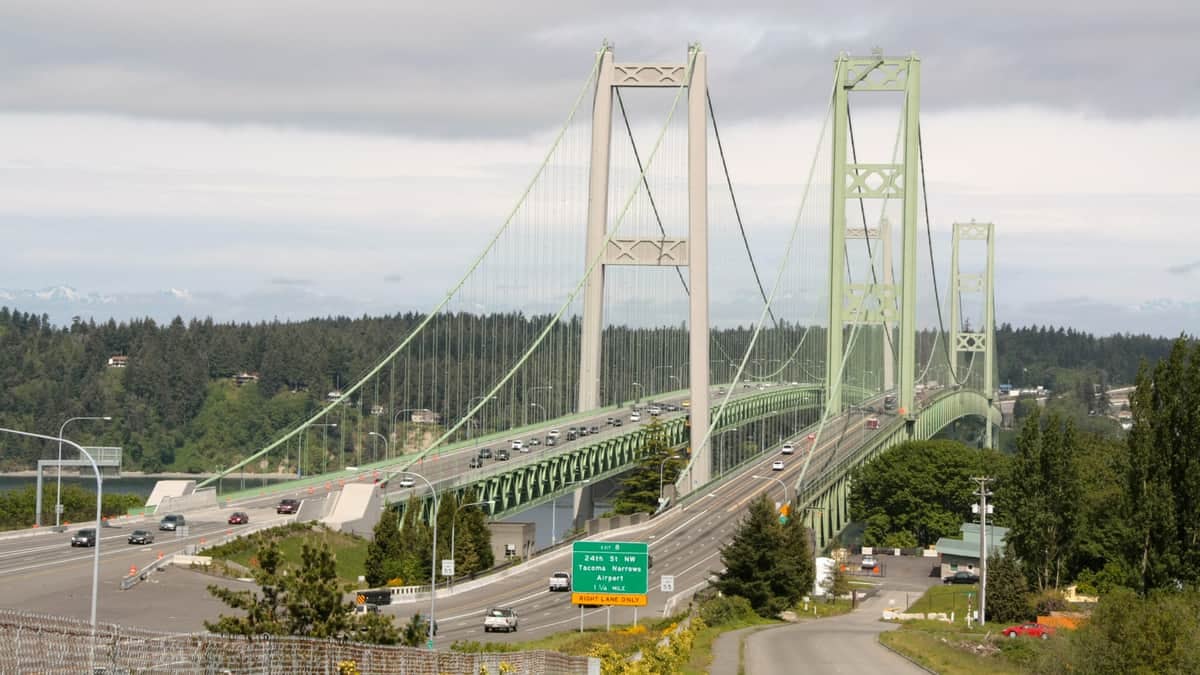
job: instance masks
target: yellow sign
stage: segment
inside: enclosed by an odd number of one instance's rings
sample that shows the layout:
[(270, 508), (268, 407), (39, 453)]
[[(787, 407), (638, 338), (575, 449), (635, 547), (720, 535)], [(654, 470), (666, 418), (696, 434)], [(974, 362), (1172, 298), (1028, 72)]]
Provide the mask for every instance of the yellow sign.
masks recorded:
[(356, 603), (360, 605), (361, 605), (365, 604), (366, 600), (365, 595), (361, 594), (358, 594), (356, 598)]
[(647, 596), (642, 594), (585, 593), (572, 593), (572, 603), (579, 605), (605, 605), (628, 606), (647, 606)]

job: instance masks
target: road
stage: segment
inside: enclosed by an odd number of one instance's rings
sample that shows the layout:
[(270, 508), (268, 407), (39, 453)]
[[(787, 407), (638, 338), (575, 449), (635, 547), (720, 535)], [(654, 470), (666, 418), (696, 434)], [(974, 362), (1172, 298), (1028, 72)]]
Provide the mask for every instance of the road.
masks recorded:
[[(704, 494), (659, 516), (645, 528), (620, 540), (647, 541), (655, 563), (650, 575), (648, 606), (638, 609), (638, 618), (655, 617), (686, 608), (691, 595), (706, 585), (709, 576), (722, 570), (719, 548), (732, 536), (750, 501), (766, 490), (777, 501), (783, 501), (782, 487), (774, 480), (756, 479), (754, 475), (782, 479), (790, 491), (803, 465), (806, 439), (799, 438), (795, 455), (765, 454), (742, 473)], [(452, 640), (522, 641), (580, 627), (581, 609), (571, 604), (570, 594), (548, 591), (548, 578), (554, 571), (570, 571), (570, 547), (539, 557), (527, 564), (524, 570), (476, 590), (437, 599), (436, 615), (439, 623), (439, 642), (445, 644)], [(808, 470), (811, 476), (821, 464), (834, 459), (834, 448), (846, 448), (860, 436), (857, 432), (842, 440), (844, 417), (829, 426)], [(483, 633), (483, 615), (489, 607), (513, 607), (520, 617), (520, 629), (515, 634)], [(583, 609), (582, 616), (584, 627), (604, 627), (610, 616), (612, 624), (628, 624), (634, 621), (633, 607)], [(387, 605), (383, 610), (404, 622), (416, 611), (428, 616), (428, 599), (419, 602)], [(670, 594), (659, 591), (661, 575), (674, 575), (675, 592)], [(784, 471), (771, 471), (771, 463), (780, 458), (786, 462)], [(850, 418), (851, 426), (862, 426), (858, 414)]]

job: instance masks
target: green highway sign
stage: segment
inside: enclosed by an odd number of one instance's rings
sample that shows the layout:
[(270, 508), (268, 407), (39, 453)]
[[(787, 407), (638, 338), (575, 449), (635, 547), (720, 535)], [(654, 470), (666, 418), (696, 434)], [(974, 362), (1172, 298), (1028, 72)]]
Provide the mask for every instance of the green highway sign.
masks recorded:
[(572, 551), (573, 567), (571, 590), (576, 594), (602, 594), (606, 596), (643, 596), (636, 599), (628, 598), (623, 602), (612, 599), (602, 604), (638, 604), (645, 604), (644, 598), (648, 587), (648, 544), (639, 542), (582, 542), (574, 542)]

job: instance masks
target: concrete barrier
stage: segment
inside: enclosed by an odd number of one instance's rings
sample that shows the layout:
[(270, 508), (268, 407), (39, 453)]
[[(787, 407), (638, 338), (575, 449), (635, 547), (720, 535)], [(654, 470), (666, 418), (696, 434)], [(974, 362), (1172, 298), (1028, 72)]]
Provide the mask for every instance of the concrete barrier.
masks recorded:
[(157, 505), (155, 509), (155, 514), (182, 513), (186, 515), (186, 511), (218, 507), (215, 488), (204, 488), (185, 495), (177, 496), (164, 496)]
[(146, 503), (146, 507), (157, 507), (164, 498), (176, 498), (190, 494), (195, 491), (196, 481), (192, 480), (161, 480), (157, 481)]
[(334, 530), (350, 532), (363, 536), (370, 537), (381, 516), (382, 503), (379, 491), (373, 483), (365, 484), (346, 484), (336, 496), (332, 505), (328, 510), (328, 514), (320, 520)]
[(336, 499), (331, 495), (324, 495), (320, 496), (311, 496), (303, 498), (296, 515), (295, 522), (307, 522), (321, 520), (328, 515)]

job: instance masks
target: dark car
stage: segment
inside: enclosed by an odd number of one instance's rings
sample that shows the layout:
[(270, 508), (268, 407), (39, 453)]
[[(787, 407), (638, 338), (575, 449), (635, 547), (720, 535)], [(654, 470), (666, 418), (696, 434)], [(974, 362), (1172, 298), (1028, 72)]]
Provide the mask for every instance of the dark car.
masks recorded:
[(295, 499), (286, 498), (281, 500), (276, 509), (277, 514), (297, 514), (300, 504), (299, 500)]
[(622, 426), (623, 422), (619, 419), (615, 419), (613, 423), (613, 427), (618, 427)]
[(481, 448), (478, 452), (478, 457), (482, 459), (488, 459), (492, 458), (492, 452), (490, 448)]
[(589, 430), (589, 434), (598, 434), (600, 430), (598, 426), (592, 426)]
[(496, 451), (495, 459), (499, 461), (505, 461), (510, 459), (510, 454), (508, 450), (500, 449)]
[(469, 468), (480, 468), (484, 466), (484, 462), (481, 458), (477, 457), (472, 457), (468, 464)]
[(145, 530), (138, 529), (131, 532), (128, 538), (128, 543), (142, 545), (152, 544), (154, 541), (154, 534)]
[(185, 517), (180, 514), (168, 514), (161, 519), (159, 527), (159, 530), (168, 531), (176, 531), (186, 525)]
[(944, 584), (975, 584), (979, 583), (980, 579), (979, 575), (964, 571), (958, 571), (952, 575), (944, 578), (943, 580)]
[(96, 530), (93, 528), (79, 529), (71, 538), (70, 542), (72, 547), (78, 546), (85, 547), (92, 547), (96, 545)]
[(247, 513), (238, 511), (231, 514), (228, 520), (228, 524), (246, 524), (250, 521)]

